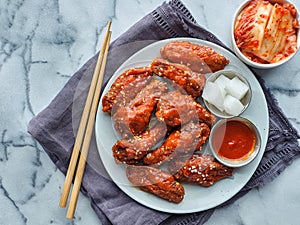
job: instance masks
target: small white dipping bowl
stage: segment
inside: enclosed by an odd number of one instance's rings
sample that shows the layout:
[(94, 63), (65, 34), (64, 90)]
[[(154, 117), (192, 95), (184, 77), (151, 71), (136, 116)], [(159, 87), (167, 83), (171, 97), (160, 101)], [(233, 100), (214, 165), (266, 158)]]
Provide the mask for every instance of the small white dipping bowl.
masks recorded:
[[(233, 117), (235, 118), (223, 119), (218, 121), (212, 128), (211, 133), (209, 139), (209, 146), (215, 158), (221, 163), (227, 166), (232, 167), (239, 167), (244, 166), (250, 163), (257, 155), (260, 149), (261, 144), (261, 140), (260, 135), (256, 127), (252, 122), (245, 118), (239, 117)], [(222, 127), (226, 126), (226, 122), (227, 123), (231, 121), (234, 121), (239, 122), (247, 126), (251, 131), (254, 135), (255, 139), (255, 142), (253, 147), (249, 154), (246, 154), (243, 158), (237, 159), (230, 159), (220, 156), (218, 152), (219, 150), (220, 149), (215, 149), (216, 144), (214, 142), (214, 138), (218, 138), (218, 140), (223, 142), (222, 136), (221, 138), (220, 135), (221, 132), (221, 135), (224, 130), (223, 131)], [(232, 132), (239, 132), (239, 130), (236, 130)], [(214, 136), (218, 133), (219, 136)], [(220, 129), (220, 128), (221, 127), (221, 130), (217, 130)]]
[[(248, 65), (254, 68), (261, 69), (269, 69), (277, 67), (287, 62), (288, 61), (296, 54), (300, 47), (300, 29), (298, 29), (297, 36), (297, 47), (298, 47), (297, 51), (292, 54), (286, 58), (278, 62), (269, 64), (265, 64), (259, 63), (252, 61), (242, 53), (236, 44), (234, 34), (234, 30), (236, 19), (241, 12), (251, 1), (247, 0), (240, 5), (234, 14), (231, 27), (231, 42), (234, 53), (238, 56), (238, 58)], [(280, 0), (274, 0), (271, 2), (277, 2), (279, 3), (284, 1), (293, 4), (295, 7), (297, 11), (297, 18), (299, 22), (299, 12), (295, 4), (294, 4), (290, 1)]]
[(204, 103), (206, 107), (211, 113), (220, 118), (230, 118), (238, 116), (242, 114), (248, 107), (251, 101), (252, 93), (251, 87), (249, 83), (246, 78), (239, 73), (235, 71), (231, 70), (228, 70), (224, 69), (226, 70), (221, 70), (216, 72), (209, 75), (206, 80), (206, 84), (209, 82), (214, 82), (219, 76), (223, 75), (228, 78), (231, 79), (235, 77), (238, 77), (243, 83), (247, 85), (249, 89), (245, 96), (240, 100), (241, 102), (244, 106), (243, 110), (237, 115), (232, 115), (228, 114), (224, 111), (219, 110), (218, 108), (204, 99), (203, 100)]

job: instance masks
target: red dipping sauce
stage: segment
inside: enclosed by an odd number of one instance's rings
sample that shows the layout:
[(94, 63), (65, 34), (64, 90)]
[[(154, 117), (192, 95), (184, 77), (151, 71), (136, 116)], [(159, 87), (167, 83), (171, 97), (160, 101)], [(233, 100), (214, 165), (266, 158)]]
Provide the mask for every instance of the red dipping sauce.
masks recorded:
[(254, 131), (250, 128), (244, 123), (240, 121), (232, 120), (231, 122), (230, 120), (216, 127), (212, 141), (213, 147), (218, 155), (223, 158), (231, 160), (245, 160), (253, 153), (256, 142), (256, 137)]

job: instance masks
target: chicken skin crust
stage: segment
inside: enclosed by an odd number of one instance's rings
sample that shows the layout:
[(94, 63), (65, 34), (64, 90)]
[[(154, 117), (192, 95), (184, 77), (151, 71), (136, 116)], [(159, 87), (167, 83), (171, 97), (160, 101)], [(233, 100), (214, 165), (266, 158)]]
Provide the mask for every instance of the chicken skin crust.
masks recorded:
[(199, 154), (193, 154), (191, 158), (185, 161), (177, 160), (173, 160), (169, 165), (169, 172), (174, 175), (175, 179), (179, 181), (196, 184), (207, 187), (211, 186), (218, 181), (224, 178), (231, 177), (232, 175), (233, 169), (217, 162), (211, 155), (206, 155), (198, 153)]
[(161, 55), (163, 58), (175, 63), (180, 63), (188, 66), (194, 71), (200, 73), (204, 73), (215, 72), (224, 68), (230, 62), (223, 55), (218, 53), (210, 47), (203, 46), (186, 41), (173, 41), (175, 42), (170, 42), (165, 45), (160, 51)]
[(178, 182), (174, 178), (171, 174), (160, 169), (147, 166), (136, 166), (130, 165), (132, 166), (127, 166), (126, 171), (126, 175), (129, 181), (136, 186), (137, 186), (142, 190), (153, 194), (159, 197), (175, 203), (179, 203), (183, 200), (184, 196), (184, 187)]
[(141, 135), (128, 139), (122, 139), (118, 141), (113, 145), (112, 150), (114, 159), (116, 163), (134, 164), (138, 164), (143, 157), (148, 153), (151, 148), (164, 138), (167, 132), (167, 128), (165, 124), (161, 122), (157, 122), (151, 129), (144, 131)]
[(124, 138), (126, 138), (138, 135), (145, 130), (148, 126), (152, 113), (156, 106), (158, 99), (166, 92), (168, 88), (166, 84), (158, 80), (153, 79), (150, 83), (137, 94), (133, 100), (129, 102), (126, 106), (120, 107), (117, 111), (113, 116), (114, 126), (116, 131)]
[(156, 114), (157, 119), (164, 122), (169, 126), (173, 127), (185, 124), (190, 121), (199, 122), (203, 122), (207, 124), (210, 128), (215, 121), (216, 121), (216, 117), (207, 110), (199, 103), (197, 102), (189, 95), (182, 94), (180, 91), (175, 90), (170, 92), (165, 93), (158, 101), (157, 105)]
[(161, 77), (164, 77), (172, 81), (185, 91), (188, 94), (195, 98), (201, 95), (201, 92), (205, 84), (206, 79), (204, 75), (202, 74), (197, 73), (193, 71), (188, 67), (184, 65), (168, 62), (168, 61), (161, 58), (157, 58), (151, 62), (151, 70), (157, 75)]
[(102, 99), (102, 111), (110, 114), (115, 111), (120, 107), (125, 106), (129, 101), (133, 99), (136, 94), (148, 84), (151, 78), (152, 74), (150, 67), (142, 67), (138, 68), (132, 68), (125, 71), (116, 79), (109, 90)]
[(147, 154), (143, 159), (143, 162), (147, 165), (153, 165), (157, 166), (169, 161), (176, 157), (189, 154), (192, 155), (195, 151), (200, 150), (202, 145), (207, 141), (210, 134), (210, 129), (207, 124), (203, 123), (196, 123), (190, 122), (182, 127), (180, 130), (175, 130), (169, 135), (161, 146)]

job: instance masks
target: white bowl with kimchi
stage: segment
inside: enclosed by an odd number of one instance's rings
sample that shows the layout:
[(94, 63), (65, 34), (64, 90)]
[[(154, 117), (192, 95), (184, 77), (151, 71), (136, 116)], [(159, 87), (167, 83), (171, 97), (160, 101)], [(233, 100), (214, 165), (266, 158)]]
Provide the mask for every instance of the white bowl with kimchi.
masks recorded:
[(295, 55), (298, 50), (300, 45), (299, 30), (299, 14), (294, 4), (284, 0), (248, 0), (241, 5), (237, 10), (235, 14), (231, 29), (232, 41), (232, 46), (235, 53), (243, 62), (255, 68), (264, 69), (274, 68), (288, 61)]

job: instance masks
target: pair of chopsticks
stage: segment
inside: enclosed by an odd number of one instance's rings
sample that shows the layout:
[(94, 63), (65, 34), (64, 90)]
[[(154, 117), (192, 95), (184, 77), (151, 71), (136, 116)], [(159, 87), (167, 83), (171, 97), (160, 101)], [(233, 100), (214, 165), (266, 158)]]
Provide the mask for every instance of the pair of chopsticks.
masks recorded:
[(80, 122), (74, 145), (67, 173), (60, 200), (59, 207), (66, 207), (70, 190), (76, 169), (76, 174), (73, 187), (66, 218), (73, 219), (76, 207), (81, 185), (86, 163), (89, 148), (95, 120), (96, 113), (98, 105), (103, 78), (107, 59), (108, 50), (110, 42), (111, 34), (110, 28), (111, 24), (111, 21), (109, 21), (106, 28), (106, 32), (104, 38), (92, 79), (84, 108)]

